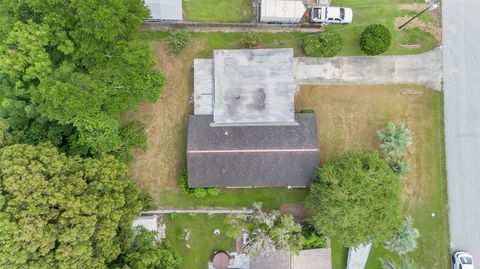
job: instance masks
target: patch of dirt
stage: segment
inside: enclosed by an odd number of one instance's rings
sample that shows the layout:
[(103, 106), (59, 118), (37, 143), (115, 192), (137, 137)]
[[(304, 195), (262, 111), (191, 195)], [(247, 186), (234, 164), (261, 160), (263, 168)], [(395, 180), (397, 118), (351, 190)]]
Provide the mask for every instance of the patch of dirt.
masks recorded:
[[(441, 42), (441, 28), (435, 25), (436, 24), (426, 23), (422, 21), (417, 18), (406, 25), (403, 29), (409, 29), (418, 28), (426, 32), (433, 34), (437, 41)], [(402, 17), (396, 17), (394, 21), (394, 26), (397, 32), (398, 30), (399, 32), (398, 27), (400, 26), (411, 18), (411, 16), (404, 16)], [(408, 45), (413, 45), (411, 44), (405, 44)]]
[(412, 3), (408, 4), (401, 4), (400, 3), (399, 8), (403, 10), (407, 10), (412, 11), (419, 12), (423, 10), (427, 7), (427, 4), (425, 3)]
[(133, 159), (129, 165), (130, 178), (138, 183), (142, 190), (150, 192), (156, 201), (160, 191), (178, 189), (177, 181), (180, 172), (186, 162), (186, 141), (187, 119), (190, 112), (192, 88), (192, 76), (191, 71), (194, 55), (206, 45), (202, 42), (196, 41), (191, 43), (188, 47), (179, 53), (175, 54), (170, 51), (164, 42), (152, 42), (151, 46), (158, 69), (162, 71), (166, 77), (164, 89), (156, 103), (150, 104), (141, 104), (137, 110), (124, 116), (125, 121), (138, 120), (146, 124), (147, 148), (145, 152), (139, 151), (134, 152)]
[(308, 216), (308, 211), (304, 206), (303, 204), (299, 203), (292, 203), (288, 204), (285, 204), (280, 207), (280, 212), (284, 213), (285, 214), (291, 214), (296, 221), (305, 221)]

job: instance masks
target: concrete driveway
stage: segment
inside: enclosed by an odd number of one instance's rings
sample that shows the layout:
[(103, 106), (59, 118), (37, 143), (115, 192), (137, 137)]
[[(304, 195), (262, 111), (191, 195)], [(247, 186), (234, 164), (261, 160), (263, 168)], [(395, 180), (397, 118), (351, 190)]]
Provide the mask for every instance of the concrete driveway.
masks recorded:
[(442, 55), (440, 47), (422, 54), (402, 56), (364, 56), (321, 58), (303, 57), (295, 58), (295, 78), (298, 84), (302, 85), (309, 84), (415, 84), (427, 86), (441, 91), (442, 67)]
[(442, 0), (444, 63), (444, 85), (445, 127), (449, 208), (450, 234), (452, 251), (462, 250), (470, 252), (479, 266), (480, 262), (480, 32), (477, 28), (480, 24), (480, 1), (476, 0)]

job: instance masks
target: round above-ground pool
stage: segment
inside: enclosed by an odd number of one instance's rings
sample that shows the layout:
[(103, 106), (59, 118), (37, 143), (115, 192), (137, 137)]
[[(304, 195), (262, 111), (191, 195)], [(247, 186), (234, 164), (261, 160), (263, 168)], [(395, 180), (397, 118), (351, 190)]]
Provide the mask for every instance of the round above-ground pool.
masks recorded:
[(213, 265), (215, 269), (225, 269), (227, 268), (229, 264), (230, 258), (227, 252), (225, 251), (217, 251), (214, 255), (212, 261)]

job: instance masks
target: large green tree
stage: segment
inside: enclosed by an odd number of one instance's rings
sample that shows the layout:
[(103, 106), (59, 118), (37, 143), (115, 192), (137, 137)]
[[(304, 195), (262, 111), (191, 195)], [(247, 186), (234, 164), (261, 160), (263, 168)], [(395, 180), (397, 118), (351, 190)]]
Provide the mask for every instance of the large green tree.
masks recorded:
[[(139, 102), (154, 102), (158, 97), (163, 86), (164, 76), (154, 69), (154, 63), (148, 44), (135, 38), (135, 33), (140, 25), (148, 17), (148, 11), (141, 0), (72, 0), (68, 1), (48, 0), (5, 0), (0, 3), (0, 35), (5, 37), (0, 41), (0, 78), (1, 116), (9, 120), (13, 135), (18, 135), (20, 142), (35, 142), (48, 140), (61, 148), (69, 146), (68, 150), (78, 154), (85, 154), (86, 147), (91, 153), (114, 152), (122, 146), (119, 119), (122, 112), (136, 107)], [(43, 133), (53, 133), (45, 138)]]
[(113, 262), (111, 267), (117, 269), (179, 269), (181, 260), (180, 256), (168, 241), (164, 241), (160, 243), (155, 242), (157, 233), (153, 231), (148, 231), (142, 227), (137, 227), (136, 233), (133, 239), (132, 247), (126, 252), (119, 256), (117, 260)]
[(310, 192), (306, 200), (306, 205), (312, 212), (311, 220), (318, 231), (331, 236), (345, 247), (355, 247), (368, 242), (381, 243), (393, 237), (402, 223), (400, 209), (400, 188), (399, 181), (393, 172), (377, 152), (369, 150), (354, 150), (328, 162), (318, 169), (318, 180), (311, 185)]
[(42, 144), (37, 146), (22, 144), (14, 144), (0, 149), (0, 268), (105, 268), (122, 253), (129, 251), (133, 232), (130, 226), (134, 217), (139, 214), (141, 207), (138, 191), (133, 183), (125, 179), (127, 172), (126, 166), (112, 157), (96, 159), (75, 157), (69, 157), (49, 145)]

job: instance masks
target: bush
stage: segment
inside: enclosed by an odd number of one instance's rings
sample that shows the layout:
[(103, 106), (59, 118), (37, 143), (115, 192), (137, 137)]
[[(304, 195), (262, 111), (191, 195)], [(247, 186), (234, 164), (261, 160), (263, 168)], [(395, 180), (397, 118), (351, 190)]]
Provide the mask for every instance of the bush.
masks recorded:
[(367, 242), (382, 243), (391, 238), (396, 234), (402, 223), (401, 214), (400, 183), (394, 173), (376, 151), (368, 150), (354, 150), (329, 161), (318, 169), (318, 180), (311, 185), (306, 201), (306, 206), (312, 213), (311, 222), (315, 227), (317, 231), (335, 238), (338, 243), (345, 247), (355, 247)]
[(417, 229), (413, 227), (413, 221), (411, 217), (407, 217), (397, 234), (391, 239), (385, 242), (384, 247), (388, 250), (395, 252), (400, 255), (404, 255), (409, 252), (413, 251), (417, 248), (417, 244), (416, 240), (420, 235)]
[(408, 172), (410, 168), (409, 164), (405, 160), (406, 152), (409, 146), (412, 142), (412, 138), (409, 130), (404, 123), (397, 124), (389, 122), (385, 129), (381, 130), (377, 132), (377, 136), (380, 142), (380, 149), (382, 154), (386, 160), (390, 167), (397, 175), (402, 176), (407, 172)]
[(390, 31), (386, 27), (381, 24), (371, 24), (365, 28), (361, 35), (360, 40), (360, 47), (363, 52), (368, 55), (378, 55), (384, 53), (389, 47), (391, 43), (391, 39), (392, 39)]
[(177, 52), (185, 48), (189, 43), (191, 39), (191, 33), (183, 30), (170, 30), (167, 39), (167, 43), (170, 49), (174, 51), (175, 52)]
[(332, 57), (338, 54), (342, 48), (343, 44), (343, 41), (340, 35), (335, 31), (327, 31), (319, 33), (318, 35), (312, 35), (304, 39), (303, 44), (303, 49), (306, 55), (310, 56), (319, 57)]
[(311, 108), (304, 108), (306, 109), (303, 109), (302, 108), (301, 113), (315, 113), (315, 110)]
[(252, 48), (261, 44), (261, 40), (260, 36), (256, 33), (250, 32), (246, 33), (243, 33), (241, 37), (241, 42), (244, 47), (248, 48)]
[(154, 204), (152, 196), (147, 192), (141, 192), (139, 195), (139, 199), (142, 205), (142, 210), (150, 210), (154, 209)]
[(302, 235), (304, 236), (305, 240), (303, 245), (303, 249), (309, 249), (326, 248), (327, 246), (327, 242), (325, 236), (317, 232), (314, 226), (310, 224), (307, 224), (302, 227)]
[(145, 150), (147, 146), (147, 138), (144, 130), (145, 126), (139, 121), (135, 121), (121, 127), (119, 131), (121, 140), (121, 145), (115, 154), (117, 158), (126, 163), (128, 163), (132, 158), (131, 152), (130, 152), (132, 148), (138, 148), (142, 150)]
[(189, 188), (188, 185), (188, 169), (185, 167), (182, 171), (182, 172), (179, 178), (179, 186), (181, 190), (190, 195), (192, 195), (198, 198), (203, 198), (207, 196), (217, 196), (220, 192), (220, 188)]

